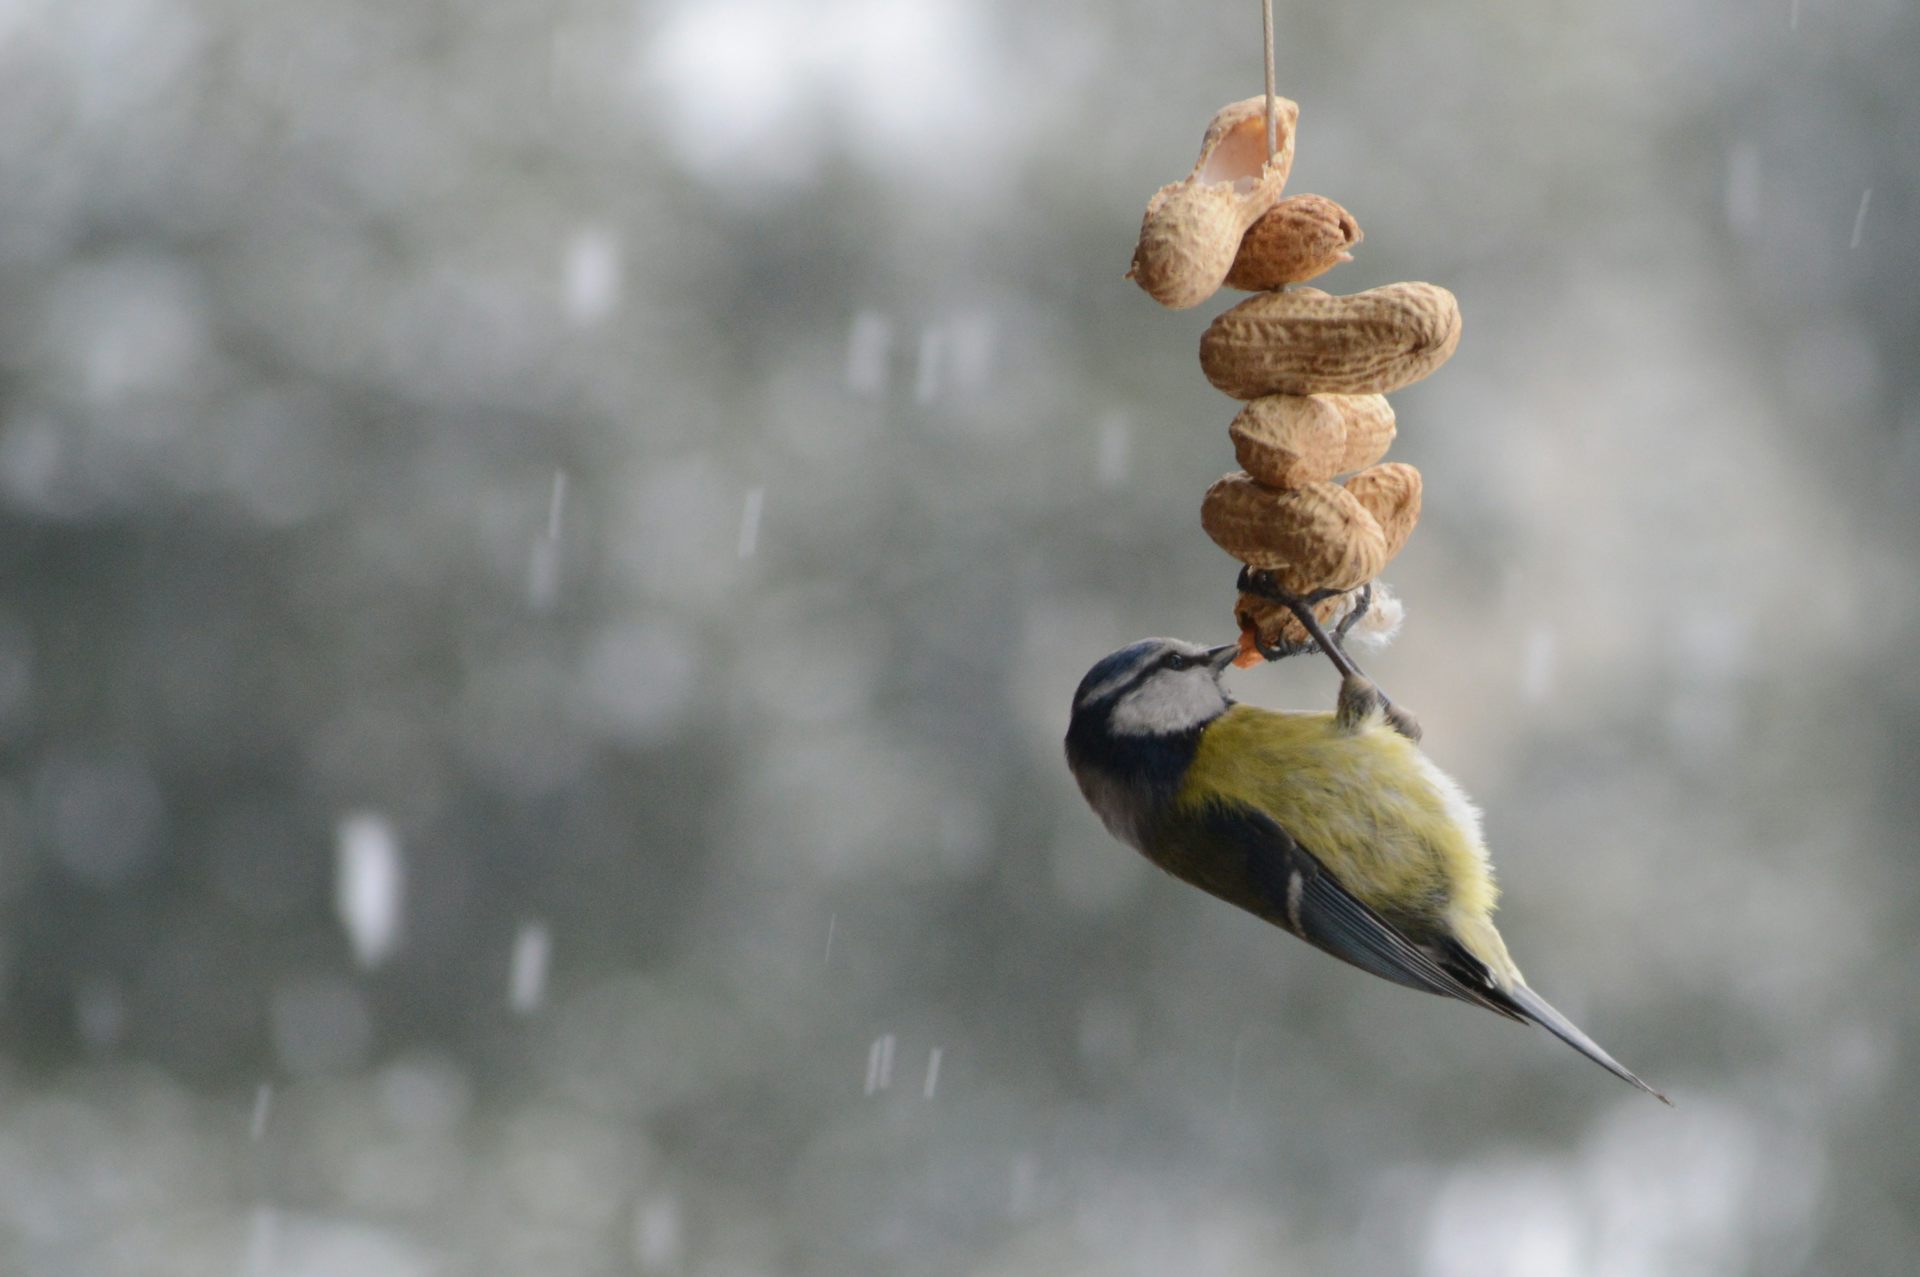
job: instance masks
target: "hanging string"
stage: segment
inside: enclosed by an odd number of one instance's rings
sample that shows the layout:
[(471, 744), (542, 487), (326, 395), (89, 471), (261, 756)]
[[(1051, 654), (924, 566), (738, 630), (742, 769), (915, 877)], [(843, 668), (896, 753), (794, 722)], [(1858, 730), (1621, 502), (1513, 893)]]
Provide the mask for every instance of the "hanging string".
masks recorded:
[(1265, 51), (1265, 96), (1267, 153), (1270, 159), (1278, 151), (1272, 0), (1262, 0), (1263, 36)]

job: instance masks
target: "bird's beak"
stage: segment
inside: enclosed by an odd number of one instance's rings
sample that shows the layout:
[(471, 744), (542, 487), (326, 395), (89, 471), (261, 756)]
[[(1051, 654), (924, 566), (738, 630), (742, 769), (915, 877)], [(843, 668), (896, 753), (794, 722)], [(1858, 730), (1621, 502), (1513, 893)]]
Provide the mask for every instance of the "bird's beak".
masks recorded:
[(1205, 654), (1211, 668), (1216, 674), (1224, 672), (1232, 663), (1239, 653), (1240, 645), (1236, 642), (1208, 649)]

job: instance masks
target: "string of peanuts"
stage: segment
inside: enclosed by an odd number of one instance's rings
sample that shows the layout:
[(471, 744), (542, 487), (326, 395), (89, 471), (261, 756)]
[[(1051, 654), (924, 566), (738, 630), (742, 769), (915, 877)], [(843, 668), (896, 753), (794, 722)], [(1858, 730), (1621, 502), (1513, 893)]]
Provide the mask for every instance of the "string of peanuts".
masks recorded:
[(1351, 215), (1335, 201), (1314, 194), (1281, 198), (1294, 156), (1298, 105), (1269, 91), (1222, 108), (1206, 129), (1198, 162), (1186, 178), (1163, 187), (1149, 201), (1128, 275), (1159, 303), (1178, 310), (1197, 306), (1224, 285), (1255, 294), (1214, 319), (1200, 342), (1201, 369), (1215, 387), (1245, 404), (1228, 430), (1242, 469), (1212, 484), (1202, 504), (1202, 526), (1215, 543), (1246, 566), (1234, 612), (1242, 634), (1241, 665), (1323, 647), (1344, 672), (1357, 672), (1321, 626), (1385, 641), (1397, 629), (1402, 609), (1375, 579), (1406, 542), (1420, 516), (1421, 476), (1411, 464), (1382, 461), (1398, 429), (1386, 394), (1432, 373), (1454, 352), (1462, 323), (1453, 294), (1433, 284), (1404, 281), (1341, 297), (1301, 285), (1350, 258), (1363, 233)]

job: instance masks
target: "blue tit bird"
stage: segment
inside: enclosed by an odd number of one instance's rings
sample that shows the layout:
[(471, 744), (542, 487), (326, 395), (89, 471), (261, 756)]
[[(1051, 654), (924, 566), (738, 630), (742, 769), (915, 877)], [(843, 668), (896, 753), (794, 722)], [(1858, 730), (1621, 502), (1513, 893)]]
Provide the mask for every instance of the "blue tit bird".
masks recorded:
[(1235, 703), (1219, 683), (1237, 645), (1208, 648), (1175, 639), (1147, 639), (1122, 648), (1095, 664), (1077, 688), (1066, 744), (1068, 762), (1083, 793), (1110, 832), (1171, 874), (1363, 970), (1410, 988), (1461, 1000), (1516, 1020), (1537, 1024), (1620, 1078), (1670, 1104), (1527, 986), (1491, 919), (1497, 893), (1475, 806), (1390, 717), (1376, 688), (1357, 674), (1344, 679), (1336, 712), (1281, 712)]

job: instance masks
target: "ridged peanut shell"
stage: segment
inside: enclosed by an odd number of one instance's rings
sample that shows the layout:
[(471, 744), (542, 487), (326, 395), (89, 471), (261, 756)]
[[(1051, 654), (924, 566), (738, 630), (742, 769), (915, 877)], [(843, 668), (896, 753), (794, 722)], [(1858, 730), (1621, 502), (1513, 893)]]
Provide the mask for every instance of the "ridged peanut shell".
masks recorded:
[(1279, 200), (1293, 161), (1297, 103), (1276, 98), (1277, 151), (1268, 155), (1264, 94), (1222, 108), (1208, 125), (1196, 166), (1186, 178), (1161, 188), (1149, 201), (1128, 275), (1161, 304), (1177, 310), (1198, 305), (1216, 292), (1231, 269), (1246, 229)]
[(1312, 279), (1340, 263), (1351, 260), (1350, 249), (1364, 238), (1355, 219), (1340, 204), (1323, 196), (1306, 194), (1282, 199), (1247, 228), (1225, 282), (1229, 287), (1258, 292)]
[(1332, 397), (1275, 395), (1252, 399), (1235, 417), (1228, 431), (1239, 463), (1257, 483), (1276, 489), (1292, 489), (1323, 481), (1341, 472), (1341, 462), (1347, 453), (1347, 431), (1343, 413)]
[(1385, 455), (1396, 433), (1394, 412), (1383, 395), (1274, 395), (1251, 400), (1235, 418), (1228, 430), (1241, 466), (1260, 484), (1279, 489), (1299, 487), (1367, 467)]
[(1423, 378), (1444, 363), (1458, 345), (1461, 322), (1457, 303), (1449, 291), (1431, 284), (1406, 281), (1347, 296), (1332, 296), (1311, 288), (1256, 294), (1216, 318), (1201, 338), (1200, 361), (1208, 380), (1225, 394), (1244, 400), (1275, 394), (1382, 394)]
[(1259, 485), (1245, 472), (1235, 472), (1213, 483), (1203, 501), (1202, 526), (1212, 540), (1233, 557), (1253, 567), (1271, 570), (1282, 589), (1299, 596), (1322, 588), (1349, 589), (1374, 577), (1386, 562), (1385, 539), (1377, 522), (1352, 494), (1336, 483), (1321, 482), (1282, 492)]
[(1340, 408), (1345, 431), (1345, 451), (1338, 464), (1336, 473), (1350, 473), (1372, 465), (1386, 455), (1397, 433), (1395, 412), (1383, 394), (1363, 395), (1335, 395), (1323, 396)]
[(1402, 461), (1377, 464), (1346, 479), (1345, 488), (1373, 517), (1383, 533), (1387, 560), (1393, 558), (1403, 547), (1418, 521), (1422, 503), (1422, 477), (1415, 467)]

